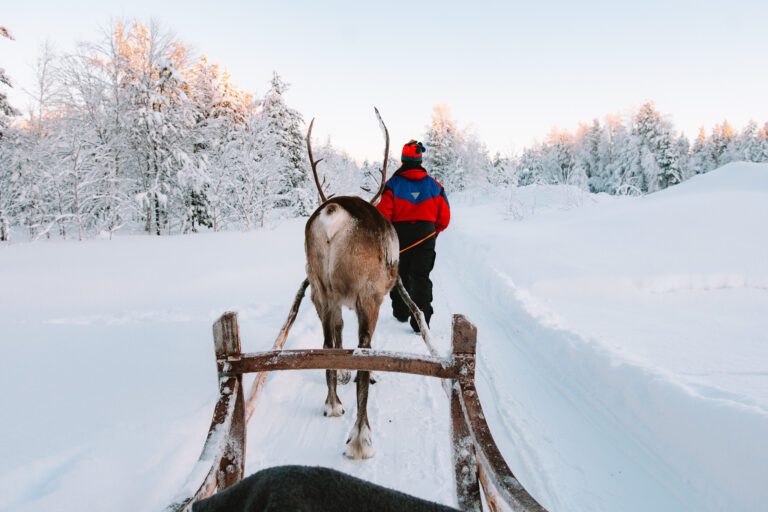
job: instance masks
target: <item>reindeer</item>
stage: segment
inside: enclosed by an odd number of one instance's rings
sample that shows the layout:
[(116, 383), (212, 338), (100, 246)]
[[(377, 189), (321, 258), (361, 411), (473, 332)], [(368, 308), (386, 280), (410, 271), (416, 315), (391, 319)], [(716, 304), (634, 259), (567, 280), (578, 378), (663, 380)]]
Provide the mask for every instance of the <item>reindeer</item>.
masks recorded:
[[(374, 109), (385, 136), (385, 150), (379, 189), (369, 203), (357, 196), (326, 197), (318, 177), (317, 164), (312, 155), (311, 136), (314, 118), (310, 124), (306, 140), (310, 164), (322, 204), (310, 217), (305, 227), (305, 245), (308, 277), (311, 287), (311, 297), (323, 326), (324, 348), (342, 348), (342, 332), (343, 324), (341, 306), (354, 310), (358, 321), (358, 347), (369, 348), (383, 298), (394, 287), (398, 274), (399, 250), (398, 236), (392, 224), (373, 206), (383, 192), (386, 180), (387, 161), (389, 153), (389, 134), (377, 109)], [(372, 435), (367, 415), (367, 406), (370, 372), (358, 371), (356, 376), (357, 392), (357, 419), (347, 441), (345, 455), (354, 460), (373, 457)], [(342, 416), (344, 410), (336, 391), (337, 378), (340, 374), (343, 385), (349, 381), (349, 371), (326, 370), (327, 395), (324, 408), (324, 416)]]

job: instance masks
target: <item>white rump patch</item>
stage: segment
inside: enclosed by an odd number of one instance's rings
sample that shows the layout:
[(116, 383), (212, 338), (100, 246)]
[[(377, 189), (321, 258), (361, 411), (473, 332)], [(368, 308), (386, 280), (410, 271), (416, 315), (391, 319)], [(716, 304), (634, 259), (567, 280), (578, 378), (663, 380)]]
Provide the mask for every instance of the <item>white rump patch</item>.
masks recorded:
[(344, 230), (350, 223), (353, 220), (347, 211), (337, 204), (332, 203), (324, 208), (318, 219), (326, 236), (326, 241), (329, 241), (333, 239), (335, 235)]

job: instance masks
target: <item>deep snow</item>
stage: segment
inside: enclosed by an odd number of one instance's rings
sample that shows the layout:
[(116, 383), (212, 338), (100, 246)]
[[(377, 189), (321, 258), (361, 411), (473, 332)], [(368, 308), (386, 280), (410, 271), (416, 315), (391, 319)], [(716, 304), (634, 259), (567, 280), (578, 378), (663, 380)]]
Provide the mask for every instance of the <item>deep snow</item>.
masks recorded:
[[(479, 327), (479, 391), (494, 434), (511, 467), (533, 495), (551, 510), (759, 510), (768, 497), (765, 482), (768, 466), (768, 354), (768, 165), (733, 164), (660, 193), (640, 198), (597, 197), (562, 187), (526, 187), (504, 197), (472, 192), (452, 198), (454, 223), (438, 240), (434, 337), (439, 349), (447, 351), (451, 313), (464, 313)], [(245, 350), (269, 348), (303, 276), (302, 219), (269, 230), (162, 238), (130, 236), (84, 242), (53, 242), (0, 246), (0, 408), (5, 412), (0, 433), (0, 510), (158, 510), (170, 500), (194, 465), (206, 433), (216, 392), (210, 324), (224, 310), (238, 310)], [(340, 395), (348, 412), (341, 418), (321, 417), (325, 390), (322, 372), (282, 372), (269, 378), (248, 433), (247, 471), (282, 463), (323, 464), (430, 499), (454, 504), (448, 437), (448, 403), (437, 380), (384, 373), (372, 390), (369, 407), (377, 454), (371, 461), (352, 462), (340, 455), (354, 417), (354, 385), (343, 387)], [(373, 348), (427, 353), (420, 339), (390, 317), (385, 303)], [(310, 304), (306, 300), (286, 346), (291, 348), (320, 347), (322, 331)], [(346, 313), (345, 346), (354, 345), (354, 317)]]

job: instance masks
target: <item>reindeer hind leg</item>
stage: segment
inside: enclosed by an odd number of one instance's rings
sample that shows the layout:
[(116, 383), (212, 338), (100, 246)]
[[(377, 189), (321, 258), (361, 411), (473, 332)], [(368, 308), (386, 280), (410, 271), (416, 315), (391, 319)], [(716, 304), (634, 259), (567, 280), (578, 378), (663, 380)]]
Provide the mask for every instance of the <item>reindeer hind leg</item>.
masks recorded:
[[(374, 453), (372, 438), (372, 433), (368, 419), (367, 408), (370, 378), (370, 371), (358, 371), (356, 376), (357, 388), (357, 418), (349, 437), (345, 451), (346, 456), (353, 459), (365, 459), (373, 457)], [(371, 338), (377, 322), (379, 307), (373, 300), (364, 303), (358, 302), (356, 309), (358, 320), (359, 348), (371, 348)]]
[[(344, 321), (340, 307), (337, 312), (338, 317), (334, 318), (333, 341), (333, 348), (343, 348), (342, 336)], [(347, 369), (337, 370), (337, 377), (338, 381), (341, 385), (345, 385), (349, 383), (351, 379), (351, 372)]]
[[(324, 407), (324, 416), (335, 417), (341, 416), (345, 412), (336, 391), (337, 383), (337, 370), (326, 370), (326, 380), (328, 391)], [(324, 348), (334, 348), (334, 343), (335, 334), (337, 327), (337, 323), (341, 321), (341, 314), (340, 307), (336, 307), (324, 312), (322, 317), (324, 340)]]

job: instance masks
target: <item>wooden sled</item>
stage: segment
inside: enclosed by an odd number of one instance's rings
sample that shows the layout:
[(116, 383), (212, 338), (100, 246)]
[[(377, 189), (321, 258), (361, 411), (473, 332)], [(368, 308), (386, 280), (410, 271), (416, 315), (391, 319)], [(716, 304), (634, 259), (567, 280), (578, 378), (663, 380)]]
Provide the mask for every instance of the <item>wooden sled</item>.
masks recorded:
[[(174, 502), (166, 508), (166, 512), (191, 512), (192, 504), (236, 483), (244, 477), (246, 427), (254, 411), (255, 400), (263, 386), (268, 372), (283, 370), (330, 369), (398, 372), (444, 379), (444, 386), (450, 398), (452, 445), (458, 503), (461, 510), (482, 510), (480, 488), (484, 491), (486, 504), (491, 510), (546, 511), (520, 484), (503, 458), (490, 432), (475, 386), (477, 328), (462, 315), (454, 315), (452, 327), (452, 354), (448, 357), (439, 357), (432, 346), (420, 312), (400, 284), (401, 292), (422, 326), (422, 335), (432, 355), (413, 355), (368, 349), (330, 349), (282, 350), (308, 285), (305, 279), (297, 293), (290, 313), (270, 352), (242, 353), (236, 312), (224, 313), (213, 325), (214, 346), (219, 380), (219, 398), (214, 410), (211, 425), (200, 457)], [(241, 378), (246, 373), (258, 373), (250, 391), (245, 397)]]

